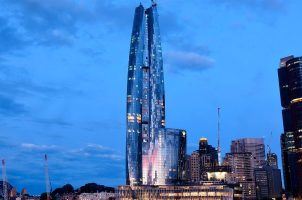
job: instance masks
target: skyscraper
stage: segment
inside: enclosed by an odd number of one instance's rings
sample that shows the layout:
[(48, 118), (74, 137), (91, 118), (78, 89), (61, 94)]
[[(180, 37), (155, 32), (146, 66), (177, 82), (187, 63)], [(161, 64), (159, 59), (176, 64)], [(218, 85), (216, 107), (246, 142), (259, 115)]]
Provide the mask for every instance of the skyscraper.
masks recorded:
[(201, 175), (200, 174), (200, 158), (199, 153), (198, 151), (194, 151), (190, 156), (189, 160), (190, 176), (190, 182), (195, 183), (195, 182), (199, 182), (200, 180)]
[(255, 168), (254, 173), (256, 188), (256, 193), (257, 199), (281, 199), (282, 195), (282, 184), (281, 171), (278, 167), (278, 161), (276, 153), (272, 153), (270, 147), (268, 149), (266, 164), (263, 166), (259, 168)]
[(228, 179), (232, 182), (240, 183), (242, 185), (243, 191), (243, 195), (244, 199), (255, 199), (256, 197), (255, 187), (254, 176), (253, 160), (253, 156), (251, 152), (240, 153), (234, 152), (236, 153), (227, 153), (224, 160), (224, 165), (229, 166), (231, 167), (232, 173), (230, 173)]
[(300, 198), (302, 199), (302, 131), (302, 57), (289, 56), (281, 59), (280, 66), (278, 70), (281, 104), (283, 108), (282, 112), (283, 120), (284, 132), (281, 136), (281, 147), (284, 179), (285, 183), (285, 187), (288, 197)]
[(216, 170), (218, 166), (218, 151), (213, 146), (208, 144), (208, 142), (207, 138), (200, 138), (199, 143), (199, 149), (193, 152), (190, 156), (190, 182), (193, 183), (197, 183), (201, 181), (207, 181), (208, 179), (208, 172), (212, 172)]
[(248, 152), (252, 153), (252, 157), (253, 161), (252, 163), (252, 167), (257, 168), (258, 168), (264, 165), (265, 163), (265, 149), (264, 140), (261, 138), (241, 138), (243, 139), (239, 139), (232, 141), (231, 148), (231, 153), (248, 153)]
[(267, 165), (260, 168), (256, 168), (254, 172), (256, 188), (256, 193), (257, 199), (261, 200), (264, 199), (281, 199), (282, 195), (282, 187), (281, 170), (273, 166), (272, 166)]
[[(152, 6), (146, 9), (141, 5), (136, 8), (135, 13), (131, 39), (128, 72), (127, 95), (127, 122), (126, 145), (126, 173), (127, 185), (164, 185), (168, 183), (171, 174), (167, 176), (167, 170), (175, 170), (174, 163), (183, 164), (179, 160), (184, 155), (182, 150), (176, 149), (186, 147), (182, 142), (186, 142), (184, 131), (175, 129), (165, 129), (165, 97), (164, 84), (163, 61), (157, 9), (157, 4), (152, 1)], [(167, 163), (166, 158), (168, 152), (179, 152), (174, 160)], [(170, 143), (172, 139), (177, 139), (171, 147)], [(176, 171), (181, 171), (180, 167)]]
[(200, 175), (201, 175), (200, 179), (204, 181), (207, 180), (207, 172), (212, 171), (214, 170), (217, 165), (218, 167), (218, 151), (213, 146), (208, 144), (208, 142), (207, 138), (201, 138), (199, 142), (199, 148), (200, 166)]

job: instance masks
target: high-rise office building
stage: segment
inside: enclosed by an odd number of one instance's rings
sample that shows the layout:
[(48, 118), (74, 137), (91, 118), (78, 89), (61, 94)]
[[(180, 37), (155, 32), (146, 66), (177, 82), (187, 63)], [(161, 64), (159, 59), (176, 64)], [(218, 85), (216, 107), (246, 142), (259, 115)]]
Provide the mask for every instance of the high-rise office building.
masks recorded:
[(243, 138), (241, 139), (233, 140), (231, 144), (231, 153), (226, 156), (227, 165), (231, 166), (233, 170), (232, 170), (234, 178), (233, 180), (237, 182), (242, 183), (243, 187), (243, 191), (246, 199), (254, 199), (256, 196), (255, 190), (254, 173), (254, 168), (260, 168), (264, 166), (266, 162), (265, 155), (265, 149), (264, 140), (261, 138)]
[[(181, 176), (182, 166), (175, 165), (185, 165), (183, 160), (185, 153), (185, 139), (186, 135), (183, 130), (165, 129), (165, 102), (164, 79), (162, 51), (157, 9), (157, 4), (153, 1), (152, 6), (146, 9), (141, 5), (136, 8), (135, 13), (131, 39), (128, 72), (127, 95), (127, 121), (126, 144), (126, 179), (127, 185), (164, 185)], [(168, 153), (171, 157), (167, 160)]]
[(253, 157), (252, 153), (248, 152), (246, 153), (227, 153), (225, 157), (224, 162), (223, 164), (226, 166), (230, 166), (232, 171), (229, 175), (228, 179), (231, 183), (232, 182), (238, 183), (242, 185), (244, 199), (254, 199), (256, 198), (255, 185), (254, 178)]
[(264, 199), (281, 199), (282, 197), (282, 184), (281, 173), (280, 169), (278, 169), (272, 166), (267, 165), (260, 168), (256, 168), (254, 172), (256, 188), (256, 193), (257, 199), (261, 200)]
[(199, 151), (200, 155), (202, 155), (207, 154), (211, 156), (211, 161), (210, 161), (212, 166), (214, 165), (218, 165), (218, 152), (216, 148), (211, 145), (208, 144), (208, 142), (207, 138), (201, 138), (199, 141)]
[(256, 191), (257, 199), (281, 199), (282, 195), (282, 184), (281, 171), (278, 167), (278, 161), (277, 156), (274, 152), (273, 154), (269, 148), (269, 150), (267, 156), (267, 161), (265, 166), (259, 168), (255, 168), (254, 173), (256, 187)]
[(201, 177), (200, 162), (200, 158), (199, 153), (198, 151), (194, 151), (190, 156), (189, 161), (190, 177), (190, 182), (195, 183), (199, 182)]
[(285, 184), (285, 189), (288, 197), (298, 198), (302, 199), (302, 128), (302, 57), (289, 56), (281, 59), (280, 64), (278, 71), (281, 102), (283, 108), (282, 112), (284, 132), (281, 136), (281, 147), (283, 168), (283, 172)]
[(252, 153), (252, 161), (253, 159), (252, 165), (255, 169), (256, 168), (263, 166), (265, 163), (265, 149), (264, 140), (261, 138), (243, 138), (241, 139), (233, 140), (231, 146), (231, 153), (248, 153), (248, 152)]
[(199, 148), (200, 166), (200, 175), (201, 175), (200, 179), (203, 181), (207, 180), (208, 179), (207, 174), (207, 172), (212, 171), (214, 171), (214, 169), (217, 165), (218, 167), (218, 153), (217, 149), (213, 147), (214, 146), (208, 144), (208, 142), (207, 138), (201, 138), (199, 142)]
[(212, 146), (208, 144), (208, 142), (207, 138), (201, 138), (199, 141), (199, 149), (193, 152), (190, 156), (190, 182), (192, 183), (196, 183), (202, 181), (207, 181), (208, 179), (208, 172), (214, 172), (216, 168), (217, 165), (218, 167), (218, 151)]

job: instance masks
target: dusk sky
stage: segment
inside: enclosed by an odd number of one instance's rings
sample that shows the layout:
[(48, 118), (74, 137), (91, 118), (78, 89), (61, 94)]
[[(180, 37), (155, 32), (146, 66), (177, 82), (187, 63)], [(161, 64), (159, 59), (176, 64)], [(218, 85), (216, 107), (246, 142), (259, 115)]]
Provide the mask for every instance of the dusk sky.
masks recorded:
[[(39, 194), (45, 191), (44, 164), (43, 159), (44, 152), (49, 155), (49, 172), (53, 188), (69, 183), (77, 187), (89, 182), (113, 186), (125, 184), (126, 91), (128, 58), (134, 10), (141, 0), (0, 0), (0, 158), (7, 161), (7, 180), (19, 190), (25, 187), (32, 194)], [(243, 137), (264, 137), (266, 142), (279, 157), (279, 166), (281, 158), (279, 137), (283, 130), (277, 71), (280, 58), (290, 55), (302, 56), (301, 40), (302, 36), (302, 1), (298, 0), (158, 0), (158, 6), (164, 59), (167, 127), (186, 129), (188, 133), (188, 153), (198, 148), (199, 137), (207, 137), (212, 145), (217, 145), (217, 106), (222, 108), (221, 130), (222, 150), (223, 154), (229, 151), (231, 140)], [(142, 0), (142, 4), (147, 7), (151, 5), (151, 0)]]

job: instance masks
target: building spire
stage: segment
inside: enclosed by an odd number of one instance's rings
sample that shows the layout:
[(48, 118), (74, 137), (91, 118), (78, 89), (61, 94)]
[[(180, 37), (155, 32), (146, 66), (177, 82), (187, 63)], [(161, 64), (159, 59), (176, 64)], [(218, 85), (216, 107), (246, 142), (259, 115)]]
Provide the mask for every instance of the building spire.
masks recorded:
[(220, 139), (220, 112), (221, 108), (219, 107), (217, 108), (218, 114), (217, 112), (218, 116), (218, 122), (217, 126), (218, 125), (217, 129), (218, 143), (217, 151), (218, 153), (218, 164), (220, 167), (221, 163), (221, 154)]
[(271, 142), (273, 135), (272, 131), (271, 130), (270, 136), (267, 147), (268, 153), (269, 154), (271, 154), (271, 148), (270, 145), (271, 147)]
[(153, 6), (156, 6), (157, 5), (156, 0), (151, 0)]

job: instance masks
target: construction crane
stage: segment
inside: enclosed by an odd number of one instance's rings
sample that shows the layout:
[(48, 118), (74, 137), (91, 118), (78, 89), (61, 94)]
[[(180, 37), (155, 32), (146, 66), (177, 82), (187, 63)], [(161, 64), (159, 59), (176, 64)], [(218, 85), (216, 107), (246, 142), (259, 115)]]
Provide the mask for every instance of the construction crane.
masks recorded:
[(218, 164), (220, 167), (221, 163), (221, 153), (220, 138), (220, 112), (221, 108), (219, 107), (218, 106), (217, 111), (218, 116), (217, 131), (218, 143), (217, 147), (218, 159)]
[(271, 154), (271, 143), (273, 136), (273, 134), (271, 130), (269, 140), (267, 146), (267, 147), (268, 152), (266, 153)]
[(7, 183), (6, 168), (5, 160), (3, 158), (2, 163), (2, 170), (3, 186), (3, 196), (4, 200), (8, 200), (8, 194)]
[(47, 200), (48, 200), (52, 199), (50, 198), (51, 186), (49, 175), (48, 164), (48, 158), (46, 154), (45, 153), (44, 160), (44, 164), (45, 176), (45, 180), (46, 190)]

